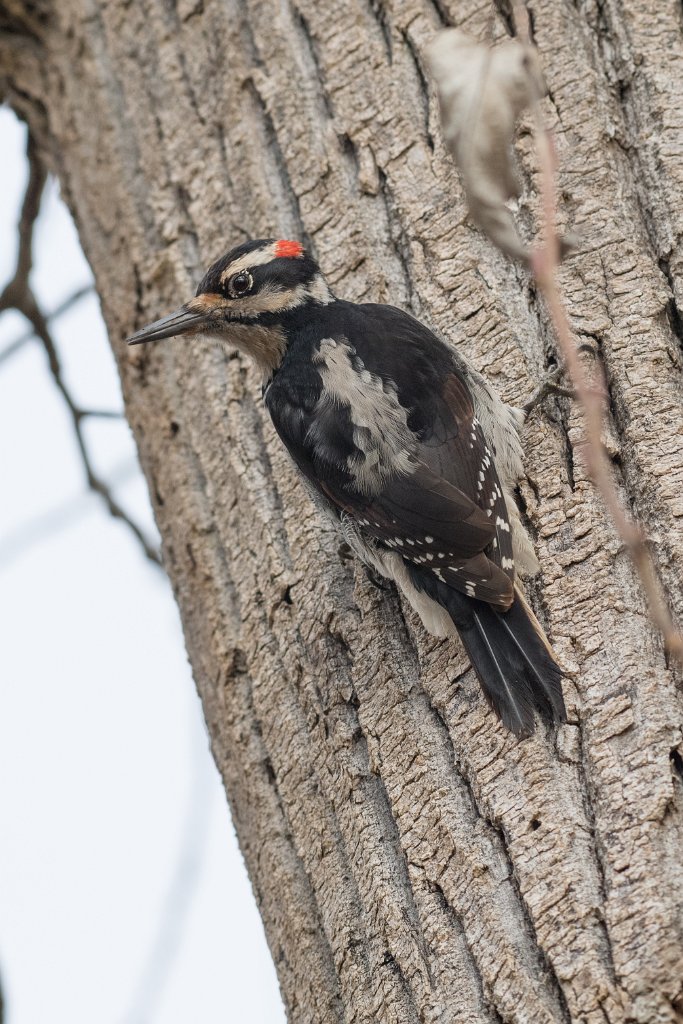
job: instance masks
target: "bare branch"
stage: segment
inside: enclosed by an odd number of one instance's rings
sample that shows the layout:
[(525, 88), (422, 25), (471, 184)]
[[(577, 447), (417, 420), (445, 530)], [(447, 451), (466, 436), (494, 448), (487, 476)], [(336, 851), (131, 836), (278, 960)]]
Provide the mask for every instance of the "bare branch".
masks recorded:
[[(587, 469), (634, 564), (648, 601), (652, 620), (664, 638), (668, 651), (683, 661), (683, 639), (660, 592), (655, 571), (641, 526), (627, 514), (616, 492), (602, 438), (605, 409), (605, 387), (589, 383), (557, 285), (557, 269), (566, 247), (557, 230), (555, 182), (555, 153), (552, 136), (543, 123), (541, 101), (544, 90), (535, 48), (531, 45), (528, 12), (521, 0), (512, 0), (516, 39), (497, 47), (487, 47), (454, 30), (440, 33), (430, 47), (430, 59), (439, 94), (444, 135), (462, 172), (470, 214), (496, 246), (510, 256), (527, 259), (545, 300), (575, 395), (584, 411), (586, 436), (584, 448)], [(527, 105), (532, 110), (540, 166), (543, 209), (542, 247), (528, 253), (523, 246), (506, 202), (515, 192), (511, 147), (512, 133), (518, 114)]]
[[(615, 488), (606, 451), (601, 437), (606, 408), (606, 388), (603, 381), (600, 387), (592, 386), (588, 381), (557, 284), (557, 271), (560, 255), (560, 246), (556, 223), (557, 218), (555, 149), (552, 136), (543, 123), (539, 94), (533, 102), (536, 147), (540, 162), (543, 211), (543, 247), (532, 256), (532, 268), (549, 310), (561, 352), (571, 379), (576, 396), (584, 412), (586, 441), (584, 450), (587, 469), (633, 562), (648, 600), (651, 618), (662, 634), (668, 652), (683, 662), (683, 637), (675, 625), (662, 595), (644, 531), (626, 512)], [(521, 0), (514, 0), (513, 11), (516, 32), (523, 41), (530, 42), (529, 14)]]
[(74, 401), (64, 380), (62, 368), (57, 351), (46, 322), (31, 293), (28, 302), (20, 311), (29, 319), (37, 336), (42, 343), (48, 358), (50, 372), (70, 412), (77, 443), (86, 475), (88, 486), (102, 497), (111, 515), (125, 522), (140, 544), (146, 557), (155, 563), (160, 564), (159, 554), (148, 541), (138, 526), (130, 518), (115, 499), (110, 488), (93, 469), (82, 432), (82, 421), (84, 417), (92, 414), (79, 408)]
[(88, 418), (93, 418), (115, 420), (120, 421), (125, 418), (123, 413), (115, 410), (82, 409), (78, 410), (78, 414), (81, 419)]
[[(46, 173), (39, 156), (35, 143), (29, 133), (27, 149), (29, 176), (18, 227), (19, 245), (15, 274), (0, 295), (0, 313), (9, 309), (16, 309), (31, 323), (32, 330), (11, 344), (0, 358), (5, 359), (16, 351), (34, 334), (40, 341), (47, 355), (50, 373), (70, 412), (77, 444), (89, 488), (101, 497), (111, 515), (125, 523), (140, 544), (146, 557), (157, 565), (161, 564), (159, 553), (148, 540), (138, 525), (130, 518), (114, 496), (112, 488), (94, 471), (83, 435), (82, 422), (86, 417), (118, 418), (119, 414), (111, 411), (82, 409), (75, 402), (66, 384), (56, 346), (50, 332), (47, 318), (41, 310), (30, 287), (29, 278), (32, 266), (32, 246), (34, 229), (46, 180)], [(86, 290), (82, 289), (63, 302), (52, 316), (62, 314), (84, 294)]]
[[(509, 255), (518, 256), (516, 228), (509, 228), (513, 218), (503, 203), (511, 194), (510, 131), (522, 106), (530, 106), (534, 116), (534, 134), (539, 158), (543, 215), (542, 246), (531, 252), (529, 262), (548, 309), (557, 339), (577, 399), (584, 412), (586, 439), (584, 449), (587, 469), (634, 564), (649, 603), (651, 618), (662, 634), (668, 652), (683, 661), (683, 638), (674, 624), (661, 592), (643, 529), (625, 512), (612, 479), (610, 465), (602, 440), (606, 387), (589, 384), (557, 284), (557, 272), (564, 245), (556, 226), (556, 172), (553, 140), (543, 123), (541, 108), (542, 89), (537, 67), (528, 61), (525, 88), (518, 81), (524, 69), (523, 55), (532, 49), (528, 12), (521, 0), (513, 0), (513, 13), (517, 40), (493, 49), (474, 42), (459, 32), (441, 33), (430, 49), (441, 99), (444, 132), (462, 172), (471, 214), (498, 247)], [(491, 210), (481, 221), (482, 204), (476, 193), (482, 180), (488, 191)], [(494, 180), (482, 177), (477, 169), (484, 153), (495, 171)], [(517, 81), (516, 94), (506, 90), (506, 77)], [(451, 67), (456, 50), (461, 61), (457, 68)], [(507, 56), (513, 46), (518, 47), (514, 59)]]
[(683, 660), (683, 638), (675, 626), (661, 593), (643, 529), (626, 513), (615, 488), (602, 438), (602, 430), (605, 413), (606, 386), (595, 387), (589, 383), (572, 334), (567, 315), (557, 284), (556, 275), (559, 251), (556, 227), (556, 213), (554, 157), (551, 135), (544, 129), (539, 116), (536, 128), (536, 141), (541, 163), (541, 183), (544, 211), (544, 246), (536, 252), (532, 262), (536, 279), (548, 307), (563, 358), (577, 398), (584, 411), (586, 440), (584, 450), (586, 465), (595, 486), (600, 493), (619, 535), (631, 557), (648, 600), (651, 617), (663, 636), (667, 650), (679, 660)]
[(0, 295), (0, 312), (10, 308), (19, 308), (19, 304), (24, 300), (29, 291), (28, 277), (32, 268), (32, 243), (34, 226), (39, 212), (42, 195), (47, 175), (44, 167), (39, 157), (35, 143), (29, 133), (27, 147), (27, 156), (29, 164), (29, 178), (24, 197), (18, 228), (19, 245), (15, 273), (12, 279), (5, 287)]
[[(78, 289), (69, 296), (50, 313), (45, 315), (46, 322), (50, 323), (65, 313), (80, 301), (84, 297), (92, 293), (94, 289), (92, 285), (88, 285)], [(35, 336), (34, 330), (30, 329), (11, 342), (7, 347), (0, 352), (0, 364), (10, 358)]]

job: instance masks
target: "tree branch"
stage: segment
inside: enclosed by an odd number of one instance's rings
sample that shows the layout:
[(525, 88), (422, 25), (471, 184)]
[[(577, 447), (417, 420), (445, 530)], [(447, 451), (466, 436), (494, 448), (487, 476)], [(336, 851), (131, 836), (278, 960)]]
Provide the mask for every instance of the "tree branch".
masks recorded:
[[(92, 293), (93, 289), (93, 285), (87, 285), (78, 289), (69, 296), (50, 313), (45, 315), (45, 319), (49, 323), (58, 318), (65, 313), (80, 301), (84, 297)], [(35, 331), (30, 329), (19, 336), (0, 352), (0, 364), (10, 358), (35, 336)]]
[[(65, 381), (57, 349), (48, 326), (48, 319), (42, 312), (29, 283), (29, 277), (32, 267), (32, 249), (34, 229), (47, 176), (33, 139), (29, 132), (27, 150), (29, 176), (18, 226), (19, 246), (15, 273), (0, 295), (0, 313), (10, 309), (19, 311), (31, 324), (32, 330), (11, 344), (0, 356), (0, 362), (18, 350), (34, 334), (42, 344), (47, 356), (50, 373), (68, 408), (88, 486), (101, 497), (111, 515), (125, 523), (141, 546), (146, 557), (157, 565), (161, 564), (159, 554), (140, 528), (128, 515), (116, 499), (111, 488), (94, 470), (83, 435), (82, 422), (86, 417), (118, 418), (119, 414), (111, 411), (82, 409), (74, 400)], [(87, 291), (83, 288), (62, 303), (52, 316), (62, 314)]]
[[(606, 389), (604, 385), (595, 387), (588, 381), (557, 284), (557, 271), (560, 259), (560, 248), (556, 222), (556, 161), (552, 136), (543, 123), (539, 94), (533, 104), (535, 141), (540, 163), (541, 195), (543, 207), (543, 244), (532, 256), (532, 270), (548, 308), (562, 355), (577, 399), (584, 412), (585, 422), (585, 460), (590, 477), (601, 496), (618, 534), (630, 556), (639, 576), (649, 604), (651, 618), (662, 634), (667, 651), (683, 662), (683, 637), (675, 625), (662, 595), (643, 529), (625, 511), (615, 488), (602, 438)], [(531, 37), (528, 12), (521, 0), (513, 0), (513, 14), (516, 34), (523, 42), (530, 43)]]

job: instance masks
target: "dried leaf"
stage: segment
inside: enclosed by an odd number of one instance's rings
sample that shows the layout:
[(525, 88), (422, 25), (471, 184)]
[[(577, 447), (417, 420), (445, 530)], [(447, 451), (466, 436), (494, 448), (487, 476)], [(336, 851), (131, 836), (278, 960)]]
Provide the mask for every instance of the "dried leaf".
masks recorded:
[(506, 202), (520, 193), (512, 145), (515, 125), (520, 113), (545, 91), (537, 53), (534, 47), (511, 40), (493, 48), (479, 43), (456, 28), (440, 32), (428, 49), (427, 56), (438, 91), (444, 136), (448, 147), (461, 171), (470, 214), (475, 222), (502, 251), (515, 258), (528, 260), (529, 253), (521, 238)]

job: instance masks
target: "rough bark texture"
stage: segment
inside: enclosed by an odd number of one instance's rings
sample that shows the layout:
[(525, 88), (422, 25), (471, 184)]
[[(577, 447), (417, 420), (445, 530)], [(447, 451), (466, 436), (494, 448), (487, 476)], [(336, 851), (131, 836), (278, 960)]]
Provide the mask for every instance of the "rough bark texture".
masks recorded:
[[(292, 1022), (670, 1022), (683, 1020), (683, 700), (648, 618), (630, 566), (582, 469), (580, 416), (564, 399), (533, 415), (525, 434), (528, 476), (519, 499), (537, 543), (543, 570), (532, 595), (560, 657), (573, 674), (566, 685), (570, 724), (520, 743), (497, 724), (458, 645), (429, 639), (390, 589), (380, 589), (340, 554), (338, 540), (314, 513), (261, 408), (257, 378), (241, 359), (179, 341), (141, 352), (124, 348), (123, 335), (186, 299), (207, 262), (247, 236), (294, 236), (310, 243), (339, 295), (403, 304), (452, 339), (511, 401), (526, 398), (554, 356), (552, 337), (527, 276), (498, 255), (467, 222), (459, 182), (441, 142), (434, 98), (424, 79), (423, 47), (442, 24), (456, 24), (485, 39), (505, 36), (510, 20), (503, 0), (369, 0), (60, 0), (53, 10), (18, 0), (3, 0), (0, 66), (5, 95), (30, 121), (58, 174), (94, 270), (184, 624), (186, 641), (220, 767)], [(611, 401), (610, 448), (623, 497), (651, 531), (659, 573), (677, 617), (683, 616), (683, 248), (683, 14), (675, 0), (534, 0), (533, 23), (549, 89), (545, 112), (558, 140), (562, 218), (582, 242), (560, 273), (575, 333), (608, 374)], [(528, 179), (520, 216), (529, 227), (533, 174), (530, 136), (519, 146)]]

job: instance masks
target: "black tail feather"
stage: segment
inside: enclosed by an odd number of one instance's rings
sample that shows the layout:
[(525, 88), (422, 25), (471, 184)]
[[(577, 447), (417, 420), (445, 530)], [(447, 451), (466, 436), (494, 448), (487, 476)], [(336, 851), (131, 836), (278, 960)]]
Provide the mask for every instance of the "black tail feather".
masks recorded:
[(498, 612), (486, 603), (467, 597), (433, 578), (432, 574), (417, 572), (411, 574), (416, 584), (447, 609), (457, 629), (489, 703), (507, 728), (520, 736), (530, 735), (535, 730), (535, 712), (550, 723), (567, 721), (561, 686), (562, 671), (557, 664), (539, 623), (520, 592), (516, 589), (513, 604), (507, 612)]
[(549, 723), (566, 721), (566, 715), (561, 686), (562, 673), (547, 645), (540, 637), (536, 622), (531, 619), (523, 602), (516, 598), (508, 612), (498, 612), (485, 604), (472, 611), (474, 629), (459, 629), (460, 635), (490, 704), (506, 726), (518, 735), (529, 735), (535, 728), (535, 711)]

